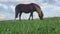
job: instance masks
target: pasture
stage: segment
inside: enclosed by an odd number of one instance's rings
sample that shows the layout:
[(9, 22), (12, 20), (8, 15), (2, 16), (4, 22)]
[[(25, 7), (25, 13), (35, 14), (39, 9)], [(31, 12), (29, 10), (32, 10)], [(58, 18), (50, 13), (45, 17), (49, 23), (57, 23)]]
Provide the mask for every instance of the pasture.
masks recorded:
[(45, 18), (42, 20), (37, 19), (31, 20), (20, 20), (22, 21), (16, 20), (17, 21), (12, 20), (0, 21), (0, 34), (60, 34), (60, 18), (59, 17), (55, 17), (53, 18)]

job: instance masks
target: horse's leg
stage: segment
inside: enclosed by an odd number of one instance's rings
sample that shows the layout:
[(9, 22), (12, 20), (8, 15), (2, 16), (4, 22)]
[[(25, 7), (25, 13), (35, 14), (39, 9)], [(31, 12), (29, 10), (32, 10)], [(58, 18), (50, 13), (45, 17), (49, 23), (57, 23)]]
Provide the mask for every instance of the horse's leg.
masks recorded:
[(15, 12), (15, 21), (18, 16), (18, 12)]
[(30, 15), (28, 20), (30, 20), (31, 14)]
[(28, 20), (30, 20), (31, 15), (32, 17), (32, 21), (33, 19), (33, 11), (30, 15)]
[(21, 18), (22, 12), (20, 12), (19, 16), (19, 20), (21, 20)]
[(32, 21), (33, 19), (33, 11), (31, 15), (32, 17)]

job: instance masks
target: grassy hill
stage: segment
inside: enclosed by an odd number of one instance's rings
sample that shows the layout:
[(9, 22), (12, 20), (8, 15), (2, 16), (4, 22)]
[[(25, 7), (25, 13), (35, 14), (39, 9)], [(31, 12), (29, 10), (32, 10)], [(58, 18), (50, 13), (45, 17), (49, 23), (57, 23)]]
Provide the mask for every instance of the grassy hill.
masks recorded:
[(46, 18), (42, 20), (37, 19), (31, 20), (21, 20), (23, 21), (15, 20), (17, 21), (12, 20), (2, 21), (0, 21), (0, 34), (60, 34), (60, 18), (58, 17), (54, 18)]

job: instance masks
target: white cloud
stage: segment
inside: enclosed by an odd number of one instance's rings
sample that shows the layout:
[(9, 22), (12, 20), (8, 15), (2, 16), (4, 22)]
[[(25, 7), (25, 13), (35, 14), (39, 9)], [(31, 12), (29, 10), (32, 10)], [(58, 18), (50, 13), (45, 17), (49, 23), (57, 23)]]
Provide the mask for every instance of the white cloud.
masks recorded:
[(47, 8), (51, 8), (51, 9), (56, 11), (60, 11), (60, 7), (58, 6), (45, 3), (43, 5), (42, 3), (42, 7), (41, 5), (42, 9)]
[(15, 11), (15, 6), (11, 5), (10, 7), (13, 11), (14, 13)]
[(0, 2), (0, 7), (1, 7), (6, 10), (8, 9), (8, 6), (4, 4), (1, 4)]
[(53, 0), (57, 2), (60, 1), (60, 0)]
[(18, 2), (23, 3), (25, 4), (28, 3), (35, 3), (35, 0), (24, 0), (26, 1), (23, 0)]
[(60, 13), (60, 7), (56, 6), (54, 6), (54, 10), (57, 11), (59, 11)]
[(60, 7), (55, 5), (45, 3), (41, 5), (44, 15), (44, 17), (60, 17)]
[(0, 0), (0, 2), (15, 2), (17, 0)]
[(0, 2), (15, 2), (24, 3), (28, 3), (35, 2), (35, 0), (0, 0)]
[(7, 10), (8, 8), (8, 6), (7, 5), (3, 5), (3, 8)]
[(1, 14), (0, 15), (0, 19), (5, 19), (5, 15)]
[(41, 8), (46, 8), (48, 4), (47, 3), (43, 3), (42, 5), (41, 3)]

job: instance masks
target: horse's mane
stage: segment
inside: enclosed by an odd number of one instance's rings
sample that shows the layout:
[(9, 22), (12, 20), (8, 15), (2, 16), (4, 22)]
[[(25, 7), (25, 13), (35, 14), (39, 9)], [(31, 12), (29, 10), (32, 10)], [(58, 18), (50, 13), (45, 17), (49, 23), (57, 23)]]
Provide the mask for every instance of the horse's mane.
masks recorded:
[(39, 5), (34, 3), (29, 3), (40, 8), (41, 9)]

